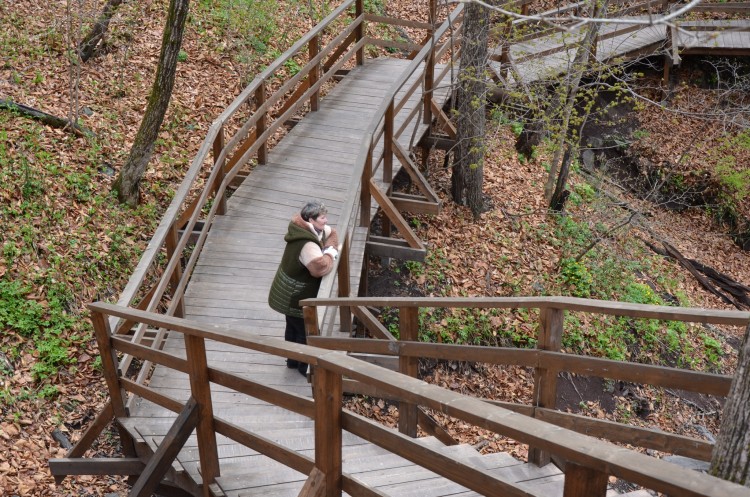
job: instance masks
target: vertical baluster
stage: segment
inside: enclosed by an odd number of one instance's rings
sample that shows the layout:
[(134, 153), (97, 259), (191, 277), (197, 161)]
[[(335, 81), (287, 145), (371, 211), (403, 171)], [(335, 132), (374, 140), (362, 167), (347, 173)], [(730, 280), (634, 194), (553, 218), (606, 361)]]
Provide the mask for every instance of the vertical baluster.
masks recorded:
[(226, 197), (223, 193), (221, 196), (217, 196), (218, 190), (226, 175), (225, 167), (226, 159), (222, 160), (219, 164), (219, 158), (221, 153), (224, 148), (224, 127), (222, 124), (213, 143), (213, 151), (214, 167), (218, 172), (213, 189), (213, 191), (217, 201), (219, 202), (216, 213), (220, 215), (226, 214)]
[[(171, 272), (169, 287), (174, 297), (182, 278), (182, 267), (180, 259), (180, 255), (175, 253), (179, 240), (177, 226), (173, 224), (168, 231), (165, 241), (167, 256), (167, 261), (171, 261), (175, 257), (179, 258), (176, 262), (175, 269)], [(180, 296), (179, 301), (170, 305), (174, 310), (173, 315), (177, 317), (184, 317), (184, 299)], [(190, 236), (186, 234), (183, 236)]]
[(393, 166), (393, 151), (394, 129), (394, 102), (391, 100), (385, 113), (384, 120), (384, 136), (383, 153), (383, 182), (387, 184), (391, 183), (393, 179), (392, 164)]
[(607, 493), (608, 475), (593, 469), (567, 462), (565, 466), (564, 497), (605, 497)]
[(370, 180), (372, 176), (373, 143), (371, 143), (365, 161), (363, 169), (361, 181), (360, 204), (360, 226), (365, 227), (369, 226), (370, 222), (371, 198), (370, 187)]
[(208, 380), (208, 365), (206, 353), (205, 342), (204, 338), (188, 335), (184, 335), (186, 354), (192, 396), (199, 404), (199, 420), (196, 430), (204, 497), (210, 497), (209, 487), (220, 474), (218, 452), (214, 427), (210, 384)]
[[(268, 111), (263, 111), (256, 124), (256, 139), (259, 139), (266, 129)], [(265, 102), (265, 92), (266, 84), (264, 80), (259, 86), (255, 93), (256, 110), (262, 106)], [(263, 140), (263, 143), (258, 150), (258, 164), (265, 164), (267, 159), (267, 140)]]
[[(355, 30), (356, 36), (356, 43), (365, 38), (366, 30), (366, 25), (364, 20), (359, 24)], [(356, 0), (355, 7), (355, 15), (358, 20), (364, 13), (364, 0)], [(364, 51), (364, 46), (356, 52), (356, 65), (363, 65), (365, 60)]]
[[(540, 322), (537, 348), (557, 352), (561, 351), (561, 341), (563, 326), (564, 310), (543, 307), (540, 311)], [(538, 407), (554, 409), (556, 405), (557, 385), (557, 370), (540, 367), (536, 367), (534, 377), (534, 406)], [(550, 462), (550, 454), (530, 446), (528, 460), (539, 466), (544, 466)]]
[(324, 496), (329, 497), (340, 497), (342, 493), (342, 427), (341, 423), (342, 415), (342, 376), (318, 367), (313, 378), (313, 385), (315, 404), (315, 467), (325, 475), (325, 489)]
[(435, 46), (438, 41), (431, 38), (434, 32), (436, 5), (436, 0), (429, 0), (429, 6), (428, 21), (431, 26), (429, 30), (430, 37), (428, 41), (431, 45), (431, 49), (426, 61), (425, 66), (423, 102), (423, 124), (430, 124), (432, 121), (432, 103), (434, 87), (435, 53)]
[[(344, 232), (344, 239), (341, 251), (337, 277), (338, 283), (338, 297), (349, 297), (351, 292), (350, 281), (350, 237)], [(352, 318), (349, 306), (340, 306), (339, 311), (340, 315), (341, 331), (347, 333), (351, 333), (352, 329), (351, 325)]]
[[(313, 59), (318, 55), (320, 48), (320, 39), (319, 35), (315, 35), (310, 41), (308, 45), (309, 56), (309, 60)], [(318, 82), (320, 73), (320, 63), (318, 62), (311, 68), (308, 79), (310, 89)], [(319, 91), (316, 90), (310, 97), (310, 105), (311, 111), (317, 111), (319, 107)]]
[[(101, 312), (92, 311), (91, 320), (95, 331), (95, 335), (102, 362), (102, 367), (104, 375), (111, 397), (111, 404), (115, 417), (127, 417), (128, 413), (126, 408), (127, 394), (120, 386), (119, 380), (120, 374), (116, 352), (111, 346), (111, 332), (109, 323)], [(128, 432), (117, 424), (124, 455), (131, 457), (135, 457), (136, 455), (134, 443)]]
[[(405, 341), (418, 341), (418, 307), (401, 307), (399, 310), (399, 326), (400, 340)], [(417, 405), (401, 401), (399, 404), (399, 431), (404, 434), (413, 437), (417, 437)], [(400, 373), (416, 378), (418, 374), (418, 358), (411, 356), (399, 356), (399, 369)]]

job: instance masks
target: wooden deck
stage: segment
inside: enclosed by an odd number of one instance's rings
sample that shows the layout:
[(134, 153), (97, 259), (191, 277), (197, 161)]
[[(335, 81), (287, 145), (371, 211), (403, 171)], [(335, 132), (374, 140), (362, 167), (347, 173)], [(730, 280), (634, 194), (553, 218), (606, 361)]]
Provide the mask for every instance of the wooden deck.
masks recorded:
[[(320, 109), (307, 115), (269, 153), (266, 164), (256, 166), (228, 201), (226, 213), (214, 222), (185, 294), (185, 317), (199, 322), (231, 325), (253, 335), (284, 338), (284, 316), (270, 309), (267, 303), (267, 294), (285, 245), (283, 238), (290, 219), (309, 199), (322, 199), (329, 208), (329, 223), (335, 227), (346, 199), (359, 193), (348, 190), (353, 174), (353, 163), (373, 114), (382, 103), (385, 93), (410, 61), (397, 59), (374, 59), (351, 71), (321, 102)], [(214, 385), (211, 391), (215, 415), (308, 455), (314, 451), (313, 421), (305, 417)], [(225, 495), (297, 495), (306, 476), (219, 436), (219, 448), (221, 471), (220, 485)], [(288, 369), (283, 358), (234, 348), (230, 345), (208, 341), (206, 345), (209, 365), (309, 398), (312, 390), (307, 380), (294, 369)], [(345, 472), (364, 471), (363, 478), (376, 479), (385, 487), (396, 485), (397, 472), (384, 472), (388, 464), (407, 465), (406, 461), (397, 457), (386, 457), (385, 451), (352, 436), (344, 436)], [(137, 397), (131, 402), (127, 429), (145, 448), (156, 449), (176, 417), (173, 412)], [(182, 401), (188, 400), (191, 392), (187, 375), (168, 368), (156, 367), (148, 386)], [(193, 482), (200, 483), (199, 458), (194, 439), (178, 454), (176, 471)], [(356, 296), (367, 230), (362, 228), (351, 250), (351, 289)], [(164, 350), (185, 358), (183, 339), (167, 339)], [(413, 133), (418, 139), (427, 129), (421, 125), (402, 134), (405, 148)], [(441, 106), (447, 97), (447, 88), (436, 92), (436, 102)], [(421, 94), (416, 91), (406, 107), (420, 105)], [(390, 460), (379, 464), (372, 459), (378, 457)], [(394, 160), (394, 175), (399, 171), (398, 162)], [(400, 490), (392, 495), (405, 495)]]
[[(583, 36), (583, 28), (575, 33), (559, 32), (546, 36), (514, 44), (510, 48), (510, 59), (515, 71), (510, 72), (508, 79), (511, 84), (519, 80), (525, 84), (552, 79), (563, 73), (567, 72), (575, 57), (578, 43)], [(687, 21), (678, 23), (680, 28), (672, 30), (674, 46), (679, 54), (750, 55), (750, 20), (707, 20), (703, 21)], [(610, 63), (614, 61), (631, 59), (638, 56), (664, 54), (669, 50), (667, 32), (669, 28), (662, 25), (652, 25), (624, 27), (620, 24), (604, 24), (601, 28), (596, 50), (596, 58), (601, 62)], [(490, 62), (497, 75), (501, 73), (500, 62)], [(495, 51), (498, 59), (501, 54), (501, 48)], [(639, 20), (646, 18), (634, 17)]]

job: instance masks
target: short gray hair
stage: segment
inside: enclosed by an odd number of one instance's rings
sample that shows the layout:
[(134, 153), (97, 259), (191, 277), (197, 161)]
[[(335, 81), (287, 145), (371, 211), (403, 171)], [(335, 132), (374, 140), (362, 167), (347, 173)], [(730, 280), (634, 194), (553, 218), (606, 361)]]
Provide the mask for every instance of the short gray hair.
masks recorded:
[(306, 221), (317, 219), (319, 216), (327, 214), (328, 211), (326, 206), (321, 202), (316, 200), (306, 203), (305, 205), (301, 210), (300, 214), (303, 220)]

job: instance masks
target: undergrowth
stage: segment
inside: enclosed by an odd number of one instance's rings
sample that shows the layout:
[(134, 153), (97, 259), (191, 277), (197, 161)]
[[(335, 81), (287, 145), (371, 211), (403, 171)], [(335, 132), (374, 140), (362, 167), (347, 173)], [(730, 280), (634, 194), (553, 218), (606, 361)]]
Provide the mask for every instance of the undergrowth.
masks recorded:
[[(60, 372), (75, 373), (77, 352), (93, 341), (91, 327), (83, 307), (88, 302), (111, 297), (116, 289), (121, 288), (144, 247), (142, 233), (154, 230), (157, 210), (145, 207), (134, 211), (124, 210), (110, 193), (108, 174), (99, 171), (97, 165), (103, 162), (96, 139), (84, 140), (56, 134), (43, 126), (9, 113), (0, 114), (0, 195), (3, 200), (0, 209), (0, 326), (4, 332), (0, 350), (11, 364), (32, 359), (31, 372), (34, 382), (26, 393), (52, 397), (57, 393), (56, 380)], [(6, 404), (14, 400), (7, 389), (0, 393)]]

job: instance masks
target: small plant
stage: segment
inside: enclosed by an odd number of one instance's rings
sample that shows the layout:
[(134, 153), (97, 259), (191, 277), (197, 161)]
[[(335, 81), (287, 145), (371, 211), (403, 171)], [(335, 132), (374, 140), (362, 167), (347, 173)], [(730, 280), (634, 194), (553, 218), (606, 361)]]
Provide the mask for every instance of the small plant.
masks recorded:
[(651, 134), (646, 130), (640, 129), (636, 129), (638, 130), (633, 131), (632, 136), (634, 140), (640, 140), (644, 138), (646, 138)]
[(570, 258), (566, 258), (561, 261), (560, 269), (560, 273), (563, 280), (570, 287), (572, 295), (579, 297), (590, 297), (593, 283), (593, 277), (585, 265)]

